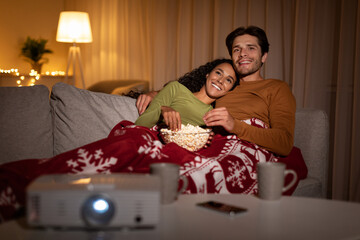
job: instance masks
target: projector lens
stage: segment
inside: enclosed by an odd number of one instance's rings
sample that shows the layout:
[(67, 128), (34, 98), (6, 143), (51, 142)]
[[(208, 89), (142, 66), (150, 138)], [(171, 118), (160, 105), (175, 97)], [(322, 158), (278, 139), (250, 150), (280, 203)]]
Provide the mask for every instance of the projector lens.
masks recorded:
[(114, 215), (115, 211), (114, 205), (112, 201), (107, 197), (103, 195), (96, 195), (89, 197), (84, 203), (81, 210), (81, 211), (83, 219), (88, 226), (95, 227), (103, 226), (108, 225)]
[(109, 204), (106, 200), (102, 199), (98, 199), (93, 202), (93, 207), (94, 211), (95, 211), (101, 214), (105, 212), (109, 209)]

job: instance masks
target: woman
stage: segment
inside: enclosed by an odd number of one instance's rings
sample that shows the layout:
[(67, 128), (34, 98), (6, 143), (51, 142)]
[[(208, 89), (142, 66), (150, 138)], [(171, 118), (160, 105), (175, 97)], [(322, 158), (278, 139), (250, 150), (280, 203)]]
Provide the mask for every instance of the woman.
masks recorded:
[(147, 110), (136, 120), (135, 124), (140, 126), (153, 127), (158, 121), (161, 114), (164, 119), (159, 119), (173, 130), (181, 128), (181, 124), (190, 124), (196, 126), (204, 125), (203, 116), (214, 107), (210, 106), (215, 100), (223, 96), (229, 91), (233, 89), (238, 83), (238, 79), (232, 66), (231, 60), (225, 59), (217, 59), (202, 66), (186, 74), (177, 81), (168, 83), (157, 95), (152, 102)]
[[(177, 159), (175, 155), (179, 152), (188, 152), (175, 144), (169, 144), (169, 147), (163, 146), (157, 136), (158, 132), (143, 126), (135, 126), (132, 122), (124, 121), (113, 128), (108, 137), (73, 150), (58, 155), (48, 159), (30, 159), (13, 162), (0, 165), (0, 195), (8, 201), (0, 201), (0, 222), (16, 217), (21, 211), (25, 204), (26, 188), (30, 182), (41, 175), (50, 174), (85, 174), (106, 173), (125, 172), (148, 173), (150, 164), (157, 161), (177, 163), (181, 165), (183, 159)], [(210, 62), (187, 74), (176, 82), (169, 83), (167, 87), (159, 93), (156, 101), (161, 105), (154, 105), (137, 121), (137, 124), (151, 127), (158, 122), (163, 104), (167, 107), (162, 109), (163, 119), (172, 126), (172, 117), (166, 113), (173, 113), (181, 115), (178, 122), (199, 124), (203, 125), (202, 116), (212, 108), (211, 103), (218, 98), (233, 88), (238, 81), (230, 60), (221, 59)], [(189, 109), (195, 110), (189, 113)]]

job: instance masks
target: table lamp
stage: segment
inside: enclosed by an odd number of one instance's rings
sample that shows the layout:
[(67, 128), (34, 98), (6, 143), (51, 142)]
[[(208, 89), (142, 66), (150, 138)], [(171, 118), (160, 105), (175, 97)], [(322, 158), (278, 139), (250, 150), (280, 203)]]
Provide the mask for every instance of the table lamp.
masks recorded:
[(88, 13), (84, 12), (74, 11), (62, 11), (60, 15), (57, 32), (56, 41), (61, 42), (68, 42), (74, 44), (69, 48), (68, 61), (66, 72), (66, 80), (68, 77), (68, 73), (70, 64), (73, 63), (73, 80), (75, 84), (75, 75), (76, 59), (78, 60), (82, 81), (83, 87), (85, 90), (85, 85), (82, 67), (80, 49), (77, 43), (88, 43), (92, 42), (92, 34), (91, 30), (89, 17)]

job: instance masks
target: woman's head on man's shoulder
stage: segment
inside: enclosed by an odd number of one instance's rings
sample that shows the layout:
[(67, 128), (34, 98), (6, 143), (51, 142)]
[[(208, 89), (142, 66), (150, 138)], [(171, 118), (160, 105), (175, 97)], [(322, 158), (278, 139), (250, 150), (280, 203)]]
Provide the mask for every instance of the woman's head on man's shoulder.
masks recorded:
[(225, 63), (229, 64), (234, 71), (234, 84), (230, 90), (232, 90), (237, 84), (238, 86), (239, 78), (238, 73), (234, 70), (231, 59), (221, 58), (220, 58), (210, 61), (187, 73), (178, 79), (179, 82), (185, 86), (192, 92), (199, 92), (202, 87), (206, 84), (207, 80), (207, 76), (218, 66)]

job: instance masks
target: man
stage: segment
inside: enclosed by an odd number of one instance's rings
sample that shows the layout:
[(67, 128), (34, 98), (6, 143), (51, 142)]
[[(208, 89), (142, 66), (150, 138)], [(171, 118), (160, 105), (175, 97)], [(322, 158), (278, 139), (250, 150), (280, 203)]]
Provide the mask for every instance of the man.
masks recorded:
[[(269, 49), (269, 44), (265, 32), (260, 28), (254, 26), (250, 26), (246, 28), (242, 27), (236, 29), (227, 36), (226, 40), (226, 44), (234, 66), (240, 76), (240, 84), (235, 89), (216, 101), (216, 108), (208, 112), (203, 119), (207, 126), (222, 126), (227, 132), (235, 134), (241, 139), (254, 143), (276, 154), (285, 156), (289, 154), (292, 149), (295, 123), (295, 116), (296, 106), (295, 99), (286, 83), (282, 81), (273, 79), (264, 79), (261, 75), (260, 71), (263, 64), (266, 61)], [(141, 96), (136, 103), (140, 113), (142, 113), (156, 93), (152, 92), (151, 94)], [(269, 127), (266, 129), (256, 127), (244, 122), (250, 119), (263, 121)]]

